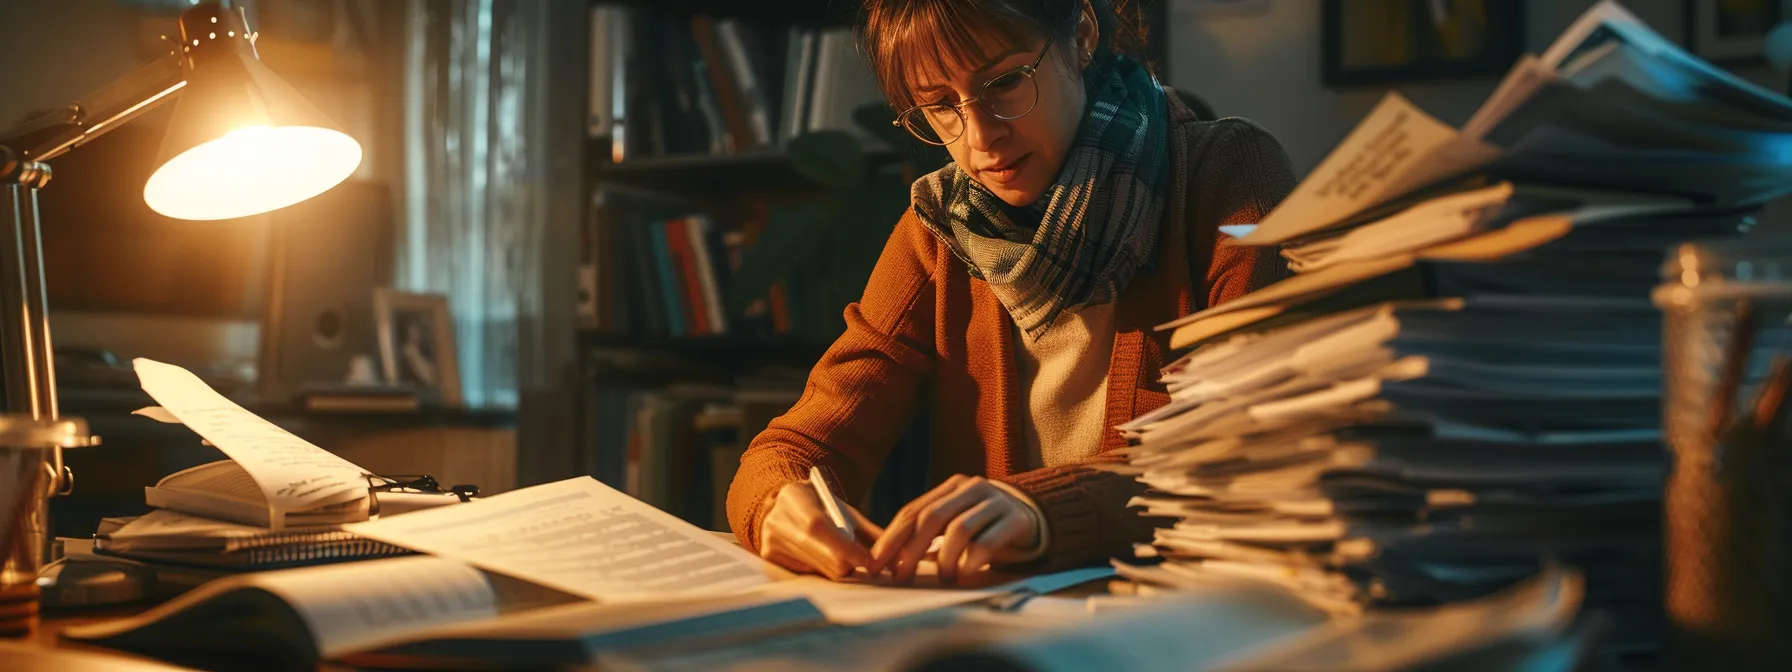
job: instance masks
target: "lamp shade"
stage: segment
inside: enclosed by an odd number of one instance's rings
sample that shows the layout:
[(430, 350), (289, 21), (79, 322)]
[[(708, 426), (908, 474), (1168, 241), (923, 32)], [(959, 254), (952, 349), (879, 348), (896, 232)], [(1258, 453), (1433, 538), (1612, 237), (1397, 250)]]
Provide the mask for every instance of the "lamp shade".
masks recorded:
[(149, 208), (168, 217), (191, 220), (215, 220), (247, 216), (275, 210), (314, 197), (350, 177), (362, 159), (362, 147), (258, 59), (251, 36), (240, 14), (222, 3), (209, 2), (187, 10), (181, 17), (183, 59), (186, 79), (152, 173), (143, 190)]

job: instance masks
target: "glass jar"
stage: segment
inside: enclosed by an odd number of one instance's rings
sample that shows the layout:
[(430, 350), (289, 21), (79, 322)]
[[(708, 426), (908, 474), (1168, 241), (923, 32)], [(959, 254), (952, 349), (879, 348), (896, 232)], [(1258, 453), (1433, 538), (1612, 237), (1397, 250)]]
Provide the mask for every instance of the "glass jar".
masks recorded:
[[(1792, 628), (1792, 463), (1792, 442), (1752, 431), (1749, 410), (1776, 355), (1792, 352), (1792, 240), (1754, 237), (1685, 244), (1671, 250), (1662, 268), (1663, 283), (1652, 296), (1663, 313), (1664, 437), (1673, 465), (1663, 492), (1666, 578), (1665, 605), (1675, 666), (1702, 669), (1792, 669), (1792, 643), (1783, 634)], [(1743, 303), (1747, 302), (1755, 335), (1735, 390), (1719, 390)], [(1712, 418), (1720, 394), (1733, 399), (1727, 418)]]
[(48, 556), (49, 542), (48, 500), (61, 487), (59, 449), (90, 445), (91, 439), (86, 424), (80, 419), (39, 420), (23, 415), (0, 415), (0, 636), (13, 637), (28, 635), (37, 625), (41, 592), (39, 573)]

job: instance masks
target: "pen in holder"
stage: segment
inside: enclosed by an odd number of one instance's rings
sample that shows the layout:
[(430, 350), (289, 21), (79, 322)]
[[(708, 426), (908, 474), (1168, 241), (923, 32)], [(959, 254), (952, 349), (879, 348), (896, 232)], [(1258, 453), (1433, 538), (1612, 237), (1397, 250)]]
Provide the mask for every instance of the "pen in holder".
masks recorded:
[(1792, 242), (1742, 238), (1732, 242), (1684, 245), (1671, 251), (1653, 299), (1663, 312), (1664, 435), (1673, 463), (1663, 491), (1665, 570), (1664, 605), (1675, 667), (1736, 670), (1792, 668), (1792, 646), (1782, 634), (1792, 627), (1792, 547), (1792, 479), (1788, 479), (1786, 421), (1787, 386), (1792, 384), (1792, 367), (1782, 353), (1792, 349), (1787, 317), (1792, 314)]

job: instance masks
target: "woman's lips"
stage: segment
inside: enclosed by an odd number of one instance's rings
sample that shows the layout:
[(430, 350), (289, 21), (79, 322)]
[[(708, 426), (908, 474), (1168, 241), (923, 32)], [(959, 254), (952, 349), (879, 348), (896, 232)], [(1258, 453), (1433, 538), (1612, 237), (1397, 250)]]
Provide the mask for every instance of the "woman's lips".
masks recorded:
[(1032, 155), (1029, 153), (1003, 164), (998, 164), (994, 167), (980, 171), (989, 181), (998, 184), (1006, 185), (1018, 179), (1021, 170)]

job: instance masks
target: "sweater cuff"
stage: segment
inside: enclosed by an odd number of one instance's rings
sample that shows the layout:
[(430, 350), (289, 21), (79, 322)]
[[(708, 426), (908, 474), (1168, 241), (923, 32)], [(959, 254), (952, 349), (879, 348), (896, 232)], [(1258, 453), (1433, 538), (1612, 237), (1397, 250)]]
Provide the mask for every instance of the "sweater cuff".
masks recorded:
[[(1042, 469), (1012, 475), (1006, 483), (1024, 493), (1042, 515), (1042, 556), (1059, 559), (1091, 556), (1099, 550), (1100, 542), (1097, 513), (1088, 493), (1076, 479), (1074, 470)], [(1049, 538), (1043, 530), (1049, 530)]]
[(1049, 529), (1044, 511), (1032, 497), (1015, 486), (1005, 482), (992, 480), (991, 483), (1023, 503), (1027, 508), (1034, 521), (1037, 537), (1033, 547), (1004, 558), (1005, 563), (1014, 564), (1029, 562), (1043, 556), (1049, 545)]

